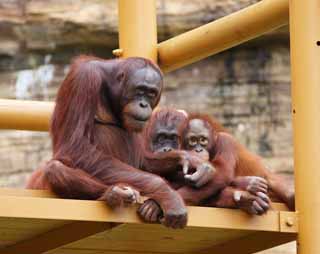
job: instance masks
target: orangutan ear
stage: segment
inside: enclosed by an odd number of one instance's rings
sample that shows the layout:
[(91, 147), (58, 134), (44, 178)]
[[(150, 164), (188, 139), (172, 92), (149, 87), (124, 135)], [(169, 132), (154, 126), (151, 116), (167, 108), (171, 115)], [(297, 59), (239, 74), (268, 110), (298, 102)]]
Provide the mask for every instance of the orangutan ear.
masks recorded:
[(116, 120), (112, 117), (112, 115), (108, 109), (104, 106), (103, 107), (102, 103), (100, 99), (97, 104), (97, 109), (95, 115), (95, 120), (96, 120), (101, 123), (116, 124)]
[(116, 77), (116, 79), (119, 83), (123, 81), (124, 77), (124, 72), (122, 71), (118, 73)]

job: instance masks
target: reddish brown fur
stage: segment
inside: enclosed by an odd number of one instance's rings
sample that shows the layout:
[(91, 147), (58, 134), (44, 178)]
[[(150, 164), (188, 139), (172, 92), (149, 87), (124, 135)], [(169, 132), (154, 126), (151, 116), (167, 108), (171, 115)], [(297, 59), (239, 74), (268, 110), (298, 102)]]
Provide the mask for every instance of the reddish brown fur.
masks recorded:
[(143, 136), (144, 134), (144, 141), (145, 147), (148, 151), (152, 151), (152, 146), (151, 148), (152, 141), (152, 137), (154, 137), (156, 129), (156, 125), (161, 124), (165, 126), (170, 125), (168, 124), (176, 125), (176, 126), (178, 130), (183, 123), (184, 123), (187, 118), (187, 116), (183, 113), (179, 111), (172, 108), (162, 108), (153, 112), (152, 116), (146, 125), (144, 129)]
[[(160, 74), (160, 70), (151, 62), (142, 58), (135, 58), (108, 60), (90, 57), (80, 57), (74, 61), (58, 92), (50, 130), (53, 144), (53, 161), (49, 162), (41, 172), (37, 171), (32, 177), (28, 185), (29, 188), (50, 188), (62, 197), (84, 199), (98, 199), (103, 196), (110, 186), (121, 183), (129, 185), (158, 202), (166, 215), (182, 216), (186, 220), (186, 211), (182, 200), (161, 177), (139, 170), (142, 166), (142, 156), (140, 134), (130, 131), (130, 127), (123, 120), (122, 110), (125, 104), (123, 97), (124, 88), (127, 79), (132, 72), (140, 68), (149, 67)], [(118, 123), (118, 127), (112, 124), (97, 124), (94, 120), (98, 110), (102, 106), (107, 120)], [(155, 104), (160, 100), (159, 95)]]
[[(159, 163), (158, 167), (148, 167), (153, 169), (152, 172), (160, 175), (164, 175), (170, 183), (179, 193), (188, 205), (198, 205), (204, 200), (216, 193), (220, 189), (226, 186), (225, 175), (219, 175), (213, 184), (207, 184), (203, 187), (199, 189), (189, 186), (188, 185), (185, 180), (182, 171), (177, 169), (177, 163), (166, 164)], [(186, 153), (188, 152), (182, 150), (163, 153), (153, 153), (151, 143), (159, 125), (165, 126), (170, 125), (174, 125), (180, 135), (183, 135), (179, 130), (183, 128), (185, 123), (188, 118), (182, 113), (174, 109), (164, 108), (154, 113), (146, 126), (144, 133), (145, 148), (146, 148), (145, 156), (146, 160), (160, 161), (166, 160), (167, 162), (180, 157), (176, 154)], [(199, 158), (193, 153), (188, 153), (188, 156), (193, 156), (194, 160), (198, 159), (202, 161), (203, 160)], [(215, 126), (221, 130), (225, 130), (218, 122)], [(179, 150), (181, 147), (181, 143), (179, 143)], [(161, 166), (165, 165), (165, 167)]]
[(150, 119), (146, 125), (143, 132), (144, 148), (144, 161), (145, 169), (155, 174), (161, 175), (166, 177), (171, 173), (175, 173), (178, 167), (182, 166), (184, 161), (188, 161), (190, 168), (195, 169), (205, 161), (194, 153), (189, 152), (180, 150), (181, 143), (178, 143), (178, 147), (174, 150), (169, 152), (161, 153), (154, 153), (152, 146), (152, 139), (156, 132), (159, 125), (163, 126), (167, 126), (169, 125), (176, 129), (179, 135), (180, 135), (179, 131), (180, 127), (186, 121), (187, 117), (185, 114), (175, 109), (169, 108), (162, 108), (162, 109), (155, 111)]
[(178, 125), (182, 123), (186, 120), (186, 116), (182, 113), (176, 110), (168, 108), (163, 108), (154, 112), (153, 112), (152, 116), (146, 125), (143, 132), (144, 148), (144, 165), (146, 170), (155, 174), (168, 177), (172, 177), (171, 173), (176, 176), (175, 172), (181, 161), (182, 154), (178, 151), (173, 151), (166, 153), (160, 153), (154, 154), (152, 147), (152, 137), (154, 137), (157, 126), (159, 123), (165, 126), (169, 124)]
[[(290, 209), (294, 209), (294, 196), (293, 192), (289, 190), (284, 180), (279, 176), (271, 172), (264, 166), (260, 157), (250, 152), (238, 142), (237, 142), (233, 136), (224, 132), (224, 128), (217, 122), (217, 120), (206, 115), (197, 114), (189, 116), (188, 120), (183, 127), (186, 134), (188, 123), (193, 119), (201, 119), (211, 127), (212, 131), (212, 136), (217, 136), (217, 142), (211, 145), (209, 153), (210, 155), (210, 160), (218, 171), (218, 174), (223, 174), (230, 183), (231, 179), (233, 185), (237, 185), (237, 182), (243, 181), (243, 176), (258, 176), (266, 179), (269, 183), (270, 191), (275, 196), (276, 200), (280, 200), (286, 203)], [(238, 189), (229, 187), (220, 194), (219, 198), (214, 200), (213, 204), (224, 207), (237, 206), (230, 198), (233, 199), (233, 195), (229, 195)]]
[[(188, 117), (187, 121), (185, 121), (179, 126), (180, 140), (181, 145), (184, 149), (186, 147), (185, 138), (184, 138), (188, 132), (188, 128), (189, 122), (193, 120), (194, 119), (199, 119), (203, 120), (206, 126), (210, 131), (211, 137), (210, 137), (208, 146), (211, 148), (214, 144), (214, 140), (218, 132), (230, 133), (229, 132), (222, 124), (221, 125), (217, 119), (211, 116), (203, 114), (197, 113), (190, 113)], [(213, 149), (210, 149), (209, 153), (210, 152), (211, 152), (210, 156), (213, 157)]]
[[(197, 113), (193, 114), (190, 114), (188, 118), (180, 128), (182, 149), (186, 149), (185, 138), (186, 133), (187, 135), (189, 122), (194, 119), (200, 119), (204, 121), (207, 128), (209, 128), (211, 136), (209, 138), (209, 142), (208, 147), (210, 148), (208, 152), (210, 157), (209, 160), (212, 164), (216, 170), (214, 176), (208, 184), (192, 195), (192, 200), (189, 201), (189, 203), (196, 204), (201, 204), (207, 199), (213, 196), (226, 187), (231, 184), (234, 177), (236, 161), (235, 150), (228, 137), (230, 135), (225, 132), (227, 131), (215, 118), (202, 114)], [(184, 192), (182, 193), (186, 196)]]

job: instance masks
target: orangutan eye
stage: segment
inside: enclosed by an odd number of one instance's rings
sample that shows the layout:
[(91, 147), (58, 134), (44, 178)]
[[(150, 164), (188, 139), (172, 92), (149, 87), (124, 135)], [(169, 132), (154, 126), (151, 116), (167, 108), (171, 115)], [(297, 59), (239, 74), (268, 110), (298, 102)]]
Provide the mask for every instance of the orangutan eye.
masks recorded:
[(208, 143), (208, 139), (204, 137), (201, 137), (200, 140), (200, 144), (204, 146), (206, 146)]
[(160, 144), (161, 143), (166, 139), (166, 135), (164, 134), (159, 134), (157, 138), (157, 140)]
[(152, 91), (148, 92), (148, 97), (151, 98), (155, 98), (156, 97), (156, 93), (157, 92)]
[(146, 93), (141, 89), (138, 89), (136, 93), (138, 96), (142, 96)]
[(197, 140), (196, 137), (192, 137), (188, 140), (190, 141), (188, 142), (190, 146), (195, 146), (197, 144)]

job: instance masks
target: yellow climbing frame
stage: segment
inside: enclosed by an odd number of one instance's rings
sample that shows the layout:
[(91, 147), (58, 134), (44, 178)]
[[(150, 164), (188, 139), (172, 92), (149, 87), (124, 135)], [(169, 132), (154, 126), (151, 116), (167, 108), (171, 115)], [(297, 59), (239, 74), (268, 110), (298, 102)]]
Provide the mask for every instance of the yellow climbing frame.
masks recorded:
[[(156, 14), (156, 0), (119, 0), (119, 49), (114, 50), (114, 54), (120, 57), (139, 56), (149, 58), (158, 63), (164, 72), (171, 71), (232, 47), (287, 24), (289, 19), (289, 4), (290, 6), (290, 23), (292, 79), (295, 172), (297, 212), (288, 212), (282, 204), (273, 204), (273, 209), (263, 216), (250, 216), (239, 210), (195, 207), (189, 207), (189, 220), (187, 228), (183, 230), (171, 230), (159, 225), (143, 224), (136, 215), (134, 207), (112, 211), (100, 201), (84, 201), (59, 199), (49, 192), (12, 189), (0, 189), (0, 254), (43, 253), (72, 254), (135, 253), (227, 253), (252, 253), (295, 240), (298, 235), (298, 254), (320, 254), (320, 215), (320, 193), (318, 189), (320, 181), (320, 171), (317, 167), (320, 163), (320, 101), (317, 97), (320, 93), (320, 0), (263, 0), (247, 8), (158, 44), (157, 39)], [(47, 131), (54, 104), (50, 102), (0, 100), (0, 129), (13, 129)]]

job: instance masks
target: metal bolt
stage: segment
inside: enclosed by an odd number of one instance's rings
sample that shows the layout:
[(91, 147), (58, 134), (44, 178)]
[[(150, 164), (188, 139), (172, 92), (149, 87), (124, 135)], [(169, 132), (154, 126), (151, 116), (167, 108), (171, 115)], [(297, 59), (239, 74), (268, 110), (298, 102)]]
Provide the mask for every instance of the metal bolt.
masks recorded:
[(112, 52), (114, 56), (119, 57), (121, 57), (123, 54), (123, 50), (121, 49), (114, 49)]
[(286, 224), (288, 227), (292, 227), (294, 224), (294, 222), (292, 218), (290, 217), (289, 216), (286, 220)]

